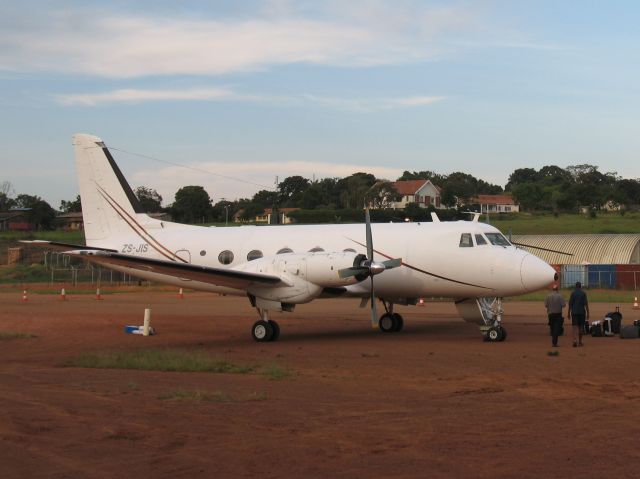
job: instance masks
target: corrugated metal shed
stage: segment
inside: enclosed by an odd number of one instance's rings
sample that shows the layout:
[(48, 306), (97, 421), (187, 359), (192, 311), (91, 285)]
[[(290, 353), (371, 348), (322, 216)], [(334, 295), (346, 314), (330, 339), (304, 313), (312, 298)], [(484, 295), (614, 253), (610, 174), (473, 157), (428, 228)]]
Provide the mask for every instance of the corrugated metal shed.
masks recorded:
[(513, 242), (574, 254), (569, 256), (547, 251), (524, 247), (522, 248), (538, 256), (550, 264), (640, 264), (640, 234), (570, 234), (568, 235), (515, 235), (511, 238)]

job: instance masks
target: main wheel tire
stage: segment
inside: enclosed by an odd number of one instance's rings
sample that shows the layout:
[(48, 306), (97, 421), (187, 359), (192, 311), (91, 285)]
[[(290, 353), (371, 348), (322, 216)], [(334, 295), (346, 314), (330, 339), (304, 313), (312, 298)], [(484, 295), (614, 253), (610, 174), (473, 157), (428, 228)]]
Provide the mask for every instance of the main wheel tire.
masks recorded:
[(279, 339), (280, 333), (280, 328), (277, 322), (271, 320), (270, 319), (269, 324), (272, 328), (273, 332), (272, 336), (269, 341), (276, 341)]
[(504, 327), (500, 326), (499, 328), (501, 333), (501, 338), (498, 340), (501, 341), (501, 342), (506, 340), (507, 336), (507, 331)]
[(268, 321), (259, 320), (254, 323), (252, 330), (252, 336), (255, 341), (260, 342), (265, 342), (270, 341), (275, 331)]
[(403, 318), (400, 314), (396, 313), (393, 313), (394, 327), (394, 332), (398, 332), (402, 330), (403, 328), (404, 323)]
[(396, 322), (391, 314), (385, 313), (379, 318), (379, 327), (382, 332), (387, 333), (393, 332), (396, 325)]
[(497, 327), (492, 327), (487, 330), (486, 335), (487, 340), (491, 342), (496, 342), (501, 341), (501, 339), (503, 335), (501, 330)]

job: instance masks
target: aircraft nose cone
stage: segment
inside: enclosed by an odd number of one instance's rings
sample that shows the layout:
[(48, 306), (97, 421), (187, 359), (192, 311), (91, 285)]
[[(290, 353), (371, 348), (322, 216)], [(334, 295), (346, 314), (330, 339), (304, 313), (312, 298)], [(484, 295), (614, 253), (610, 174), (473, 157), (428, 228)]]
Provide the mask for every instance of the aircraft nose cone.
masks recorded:
[(554, 281), (554, 278), (556, 273), (554, 269), (544, 261), (533, 255), (527, 254), (523, 259), (521, 265), (521, 280), (523, 288), (526, 292), (535, 291), (544, 288)]

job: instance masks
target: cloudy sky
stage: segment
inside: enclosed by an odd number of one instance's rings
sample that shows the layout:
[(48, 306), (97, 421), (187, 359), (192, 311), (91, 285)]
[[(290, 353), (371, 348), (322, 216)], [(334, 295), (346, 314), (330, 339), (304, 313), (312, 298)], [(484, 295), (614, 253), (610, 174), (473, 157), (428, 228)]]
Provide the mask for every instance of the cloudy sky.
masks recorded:
[(590, 163), (628, 178), (639, 178), (640, 124), (640, 4), (633, 1), (524, 0), (428, 1), (401, 0), (253, 1), (40, 1), (0, 2), (0, 181), (10, 181), (16, 193), (38, 194), (55, 206), (77, 194), (70, 136), (77, 132), (99, 135), (110, 147), (133, 187), (142, 185), (157, 189), (168, 204), (179, 187), (192, 184), (205, 186), (212, 199), (246, 197), (290, 174), (319, 178), (365, 171), (393, 180), (404, 170), (463, 171), (504, 186), (514, 168)]

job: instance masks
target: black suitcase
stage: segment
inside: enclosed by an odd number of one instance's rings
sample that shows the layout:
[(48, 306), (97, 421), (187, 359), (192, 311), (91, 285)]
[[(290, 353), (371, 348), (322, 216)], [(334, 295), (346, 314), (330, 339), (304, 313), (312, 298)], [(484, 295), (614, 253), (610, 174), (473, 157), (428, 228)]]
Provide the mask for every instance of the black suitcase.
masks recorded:
[(601, 337), (603, 336), (603, 332), (602, 323), (598, 321), (597, 321), (592, 324), (590, 330), (592, 338), (593, 337)]
[(638, 326), (632, 325), (628, 325), (623, 327), (622, 326), (620, 333), (620, 338), (624, 339), (633, 338), (639, 338), (640, 336), (640, 329)]
[(616, 307), (616, 311), (607, 313), (605, 316), (611, 318), (611, 327), (610, 332), (613, 334), (620, 334), (622, 319), (622, 315), (619, 311), (619, 307)]
[(584, 324), (583, 325), (583, 334), (586, 335), (590, 334), (591, 328), (588, 320), (585, 320)]

